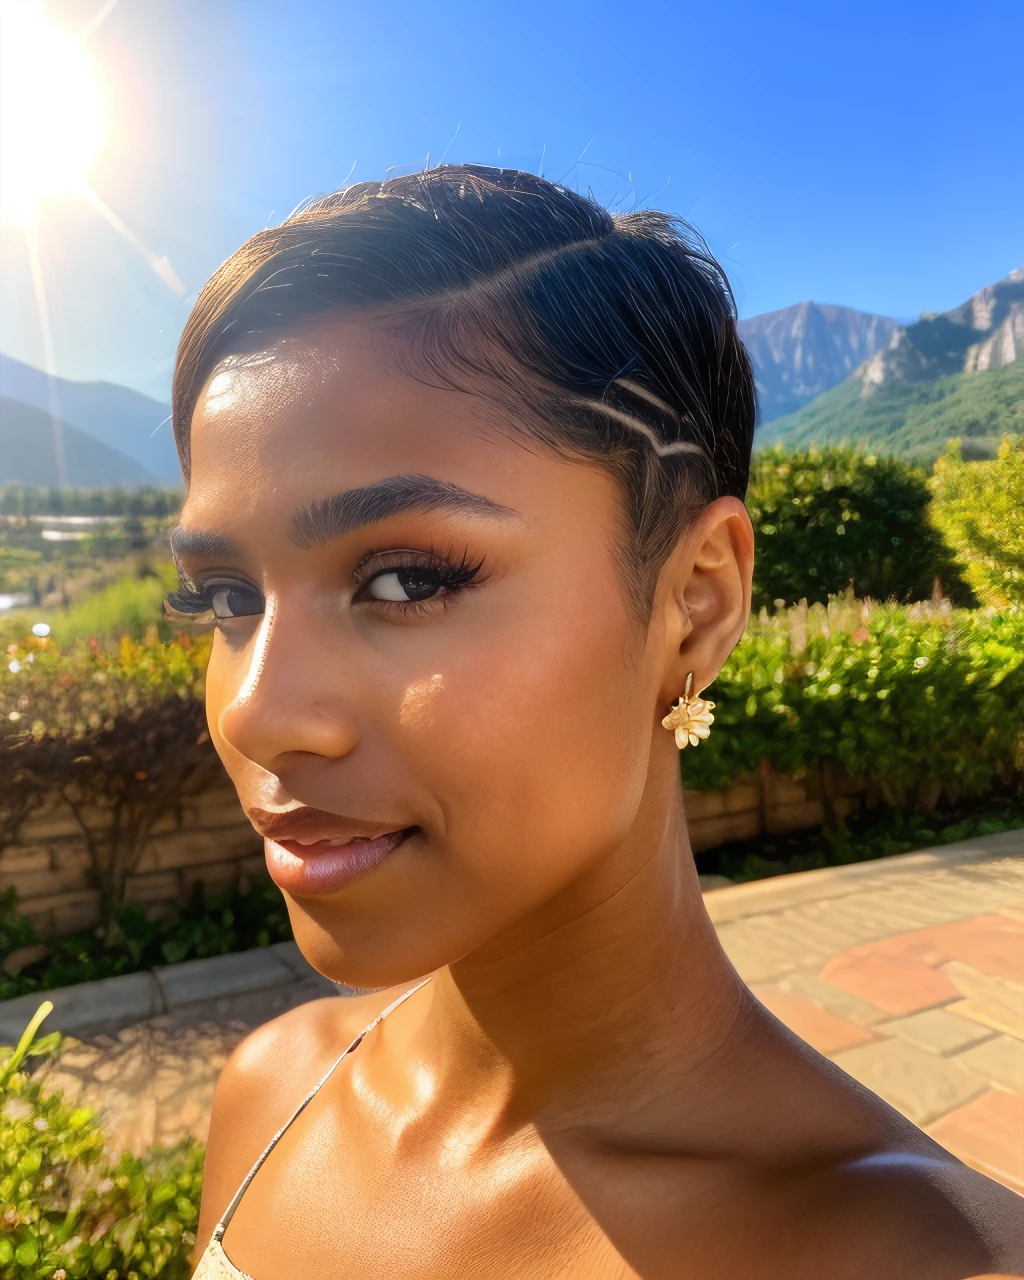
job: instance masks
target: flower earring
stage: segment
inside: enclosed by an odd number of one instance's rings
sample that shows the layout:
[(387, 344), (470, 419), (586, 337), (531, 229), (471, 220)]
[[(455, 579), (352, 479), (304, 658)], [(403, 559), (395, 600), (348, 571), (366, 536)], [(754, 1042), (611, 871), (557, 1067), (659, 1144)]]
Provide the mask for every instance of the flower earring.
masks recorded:
[(712, 701), (702, 699), (699, 695), (691, 696), (693, 684), (693, 672), (687, 676), (684, 694), (678, 699), (662, 722), (663, 727), (674, 732), (676, 746), (681, 750), (685, 749), (688, 745), (695, 746), (708, 737), (714, 717), (711, 713), (716, 704)]

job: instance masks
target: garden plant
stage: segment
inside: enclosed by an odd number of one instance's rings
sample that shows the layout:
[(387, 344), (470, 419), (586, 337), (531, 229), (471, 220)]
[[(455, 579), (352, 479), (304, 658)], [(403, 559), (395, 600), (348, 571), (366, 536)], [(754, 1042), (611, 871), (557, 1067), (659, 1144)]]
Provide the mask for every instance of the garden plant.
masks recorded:
[(90, 1108), (69, 1108), (59, 1092), (49, 1093), (25, 1068), (60, 1053), (60, 1034), (36, 1038), (40, 1024), (53, 1007), (48, 1002), (41, 1006), (15, 1048), (0, 1048), (0, 1274), (7, 1280), (140, 1280), (151, 1277), (184, 1280), (190, 1273), (188, 1257), (194, 1243), (202, 1179), (203, 1149), (190, 1140), (169, 1151), (156, 1148), (144, 1160), (125, 1154), (113, 1159), (106, 1150), (98, 1118)]

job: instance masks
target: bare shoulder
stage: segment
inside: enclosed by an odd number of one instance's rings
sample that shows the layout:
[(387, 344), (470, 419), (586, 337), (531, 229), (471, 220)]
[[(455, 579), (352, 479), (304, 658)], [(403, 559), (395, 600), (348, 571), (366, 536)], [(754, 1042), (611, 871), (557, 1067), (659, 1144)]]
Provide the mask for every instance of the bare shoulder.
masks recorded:
[(353, 997), (330, 997), (302, 1004), (254, 1030), (234, 1051), (221, 1073), (214, 1097), (206, 1158), (201, 1212), (197, 1236), (196, 1254), (203, 1250), (216, 1224), (259, 1155), (346, 1046), (402, 991), (401, 987)]
[(881, 1152), (844, 1163), (821, 1182), (816, 1225), (805, 1238), (812, 1268), (829, 1261), (829, 1274), (851, 1280), (960, 1280), (994, 1274), (1024, 1275), (1024, 1217), (1019, 1196), (937, 1149), (930, 1151)]

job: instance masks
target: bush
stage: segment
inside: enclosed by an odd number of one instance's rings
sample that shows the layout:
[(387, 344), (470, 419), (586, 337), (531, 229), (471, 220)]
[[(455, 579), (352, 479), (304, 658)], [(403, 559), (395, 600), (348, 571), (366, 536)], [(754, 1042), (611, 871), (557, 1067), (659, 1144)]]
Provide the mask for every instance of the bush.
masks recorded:
[(30, 637), (8, 649), (9, 662), (0, 671), (0, 839), (12, 841), (23, 818), (51, 794), (60, 795), (78, 821), (88, 849), (92, 882), (99, 891), (103, 924), (110, 925), (123, 900), (126, 878), (134, 869), (153, 825), (189, 796), (207, 787), (222, 771), (206, 730), (202, 694), (210, 636), (160, 641), (154, 630), (140, 642), (125, 636), (116, 647), (104, 648), (94, 641), (63, 650), (43, 638)]
[(41, 1021), (53, 1007), (44, 1003), (14, 1050), (0, 1048), (0, 1272), (6, 1280), (126, 1280), (145, 1277), (184, 1280), (190, 1274), (189, 1255), (194, 1244), (202, 1178), (203, 1150), (189, 1141), (171, 1151), (155, 1150), (143, 1161), (126, 1154), (110, 1163), (94, 1113), (90, 1108), (69, 1109), (60, 1093), (49, 1095), (21, 1069), (28, 1057), (53, 1056), (59, 1051), (60, 1035), (34, 1040)]
[(33, 616), (50, 624), (53, 643), (66, 646), (77, 641), (128, 635), (135, 639), (142, 639), (154, 626), (154, 619), (160, 617), (160, 605), (167, 593), (179, 585), (179, 576), (171, 563), (160, 566), (159, 571), (143, 562), (135, 571), (118, 578), (61, 612), (35, 610)]
[(984, 794), (998, 781), (1018, 781), (1024, 762), (1024, 611), (954, 610), (949, 605), (881, 606), (845, 597), (825, 605), (801, 606), (755, 617), (709, 692), (717, 704), (711, 739), (681, 758), (687, 786), (721, 790), (767, 761), (782, 774), (816, 768), (827, 779), (827, 765), (835, 763), (852, 776), (875, 784), (882, 798), (896, 806), (930, 806), (943, 794), (949, 799)]
[(1024, 438), (1005, 436), (995, 461), (966, 463), (962, 460), (960, 442), (954, 440), (937, 463), (932, 481), (934, 522), (953, 548), (964, 569), (964, 575), (979, 598), (986, 604), (1002, 607), (1012, 604), (1024, 605)]
[[(0, 973), (0, 1000), (148, 969), (159, 965), (244, 951), (292, 939), (292, 930), (281, 893), (268, 879), (243, 890), (239, 885), (213, 895), (197, 884), (175, 922), (152, 921), (139, 906), (121, 906), (116, 912), (112, 926), (52, 940), (44, 957), (12, 975)], [(38, 941), (30, 922), (17, 911), (13, 889), (0, 896), (0, 962), (10, 952)]]
[(969, 599), (947, 546), (927, 516), (930, 497), (926, 473), (899, 459), (862, 454), (837, 446), (793, 454), (777, 447), (754, 455), (747, 504), (757, 537), (754, 579), (754, 605), (758, 608), (776, 601), (821, 603), (852, 586), (856, 595), (903, 601), (929, 598), (937, 577), (949, 595), (965, 603)]

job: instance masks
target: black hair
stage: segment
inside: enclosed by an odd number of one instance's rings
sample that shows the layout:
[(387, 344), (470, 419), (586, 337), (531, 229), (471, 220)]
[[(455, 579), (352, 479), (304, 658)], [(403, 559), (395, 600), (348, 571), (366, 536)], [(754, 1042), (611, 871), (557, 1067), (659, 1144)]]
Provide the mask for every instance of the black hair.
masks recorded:
[(443, 166), (417, 174), (359, 185), (318, 198), (282, 223), (251, 238), (217, 270), (198, 299), (180, 340), (173, 389), (173, 429), (184, 473), (188, 478), (190, 420), (202, 389), (219, 362), (232, 353), (261, 348), (281, 334), (328, 315), (360, 313), (368, 323), (401, 337), (428, 378), (499, 401), (522, 430), (562, 453), (610, 469), (622, 486), (627, 532), (623, 545), (632, 597), (639, 606), (648, 601), (654, 578), (692, 513), (719, 495), (745, 495), (755, 419), (754, 382), (749, 360), (737, 333), (734, 299), (725, 274), (692, 227), (659, 211), (611, 214), (592, 200), (529, 173), (472, 166)]

